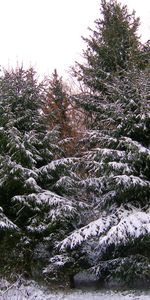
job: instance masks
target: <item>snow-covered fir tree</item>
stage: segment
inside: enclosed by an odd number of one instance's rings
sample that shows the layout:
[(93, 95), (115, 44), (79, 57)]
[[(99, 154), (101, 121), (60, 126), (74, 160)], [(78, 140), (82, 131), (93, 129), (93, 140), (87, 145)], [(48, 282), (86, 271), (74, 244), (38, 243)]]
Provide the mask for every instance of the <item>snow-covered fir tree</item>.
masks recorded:
[[(15, 70), (5, 71), (1, 74), (0, 81), (0, 205), (1, 209), (0, 232), (4, 238), (1, 241), (1, 249), (7, 244), (8, 251), (4, 257), (1, 257), (1, 264), (4, 268), (9, 256), (14, 262), (15, 268), (21, 271), (25, 270), (30, 273), (32, 262), (34, 258), (34, 250), (36, 247), (41, 254), (43, 248), (48, 247), (47, 256), (49, 256), (54, 244), (61, 238), (64, 237), (64, 232), (68, 232), (68, 227), (73, 229), (80, 218), (78, 218), (78, 211), (81, 203), (69, 198), (70, 193), (67, 187), (67, 178), (76, 178), (70, 167), (75, 164), (74, 158), (63, 158), (61, 149), (58, 145), (58, 139), (59, 133), (55, 130), (50, 130), (46, 117), (43, 113), (42, 109), (45, 104), (46, 98), (46, 92), (43, 83), (39, 83), (36, 75), (33, 69), (25, 70), (22, 67)], [(66, 190), (59, 187), (64, 181), (66, 185)], [(42, 258), (44, 262), (44, 253)]]
[(135, 67), (143, 70), (149, 63), (149, 47), (148, 43), (142, 45), (138, 32), (140, 21), (136, 16), (135, 11), (130, 13), (126, 5), (123, 5), (115, 0), (101, 0), (100, 17), (95, 22), (95, 27), (90, 30), (90, 34), (88, 38), (83, 38), (86, 44), (82, 54), (83, 58), (82, 62), (76, 62), (75, 67), (73, 67), (73, 74), (78, 80), (82, 88), (80, 98), (75, 96), (75, 99), (85, 111), (88, 128), (95, 128), (95, 124), (99, 123), (99, 117), (102, 113), (102, 105), (100, 106), (100, 102), (103, 102), (103, 107), (105, 110), (106, 100), (104, 95), (109, 95), (110, 91), (108, 88), (108, 81), (111, 85), (115, 76), (123, 75), (122, 72), (127, 71)]
[(83, 52), (86, 60), (84, 64), (77, 63), (73, 74), (82, 82), (86, 92), (74, 96), (75, 101), (84, 109), (88, 116), (88, 130), (81, 142), (83, 153), (77, 168), (81, 197), (86, 200), (90, 208), (77, 229), (71, 232), (58, 245), (56, 255), (50, 259), (49, 265), (43, 272), (49, 276), (53, 273), (57, 276), (64, 274), (64, 270), (71, 278), (82, 269), (88, 269), (95, 273), (98, 279), (104, 282), (113, 279), (122, 283), (132, 285), (139, 281), (143, 283), (150, 282), (149, 269), (150, 263), (149, 249), (150, 219), (149, 205), (150, 193), (150, 178), (149, 174), (150, 164), (150, 102), (149, 60), (144, 51), (137, 35), (139, 20), (135, 18), (135, 14), (129, 14), (126, 7), (122, 6), (115, 1), (102, 1), (102, 7), (103, 19), (96, 21), (97, 28), (89, 39), (84, 39), (87, 43), (87, 50)]
[[(139, 19), (135, 15), (135, 10), (130, 14), (126, 5), (121, 5), (118, 1), (114, 0), (106, 1), (108, 0), (102, 0), (100, 10), (100, 17), (95, 22), (95, 28), (93, 29), (90, 28), (90, 34), (89, 38), (82, 38), (85, 42), (87, 47), (83, 52), (83, 57), (85, 60), (81, 63), (76, 63), (74, 70), (74, 75), (88, 87), (92, 90), (94, 90), (106, 92), (106, 88), (104, 83), (107, 78), (107, 80), (110, 74), (114, 74), (119, 72), (123, 69), (127, 69), (135, 65), (141, 65), (143, 57), (141, 55), (141, 44), (137, 33), (139, 26)], [(110, 76), (109, 80), (111, 80)]]
[[(64, 151), (64, 133), (58, 130), (65, 124), (59, 123), (60, 112), (62, 112), (61, 119), (66, 122), (62, 105), (62, 101), (66, 96), (63, 92), (62, 83), (55, 72), (51, 87), (50, 96), (52, 111), (47, 112), (42, 108), (47, 106), (47, 94), (46, 87), (36, 79), (36, 75), (33, 69), (26, 70), (20, 69), (3, 72), (0, 78), (0, 233), (1, 238), (0, 251), (5, 250), (5, 254), (0, 260), (0, 265), (3, 269), (6, 262), (17, 271), (26, 271), (28, 275), (39, 276), (39, 272), (43, 269), (43, 278), (64, 280), (69, 278), (72, 284), (74, 275), (83, 270), (87, 269), (92, 272), (103, 282), (114, 280), (123, 284), (150, 283), (150, 257), (149, 253), (150, 235), (150, 171), (150, 87), (149, 48), (141, 44), (137, 36), (139, 22), (134, 13), (129, 15), (126, 6), (122, 6), (114, 0), (107, 1), (103, 0), (102, 5), (103, 20), (96, 20), (97, 29), (93, 31), (93, 36), (85, 40), (88, 46), (84, 56), (86, 60), (85, 64), (77, 64), (74, 73), (86, 89), (86, 93), (77, 94), (72, 98), (87, 114), (87, 129), (76, 147), (78, 151), (76, 157), (68, 157)], [(47, 122), (50, 116), (52, 122)]]
[(69, 275), (78, 273), (80, 270), (88, 268), (97, 275), (97, 278), (103, 281), (116, 280), (121, 283), (133, 285), (139, 281), (143, 284), (149, 283), (150, 279), (149, 275), (150, 267), (149, 245), (150, 241), (150, 209), (149, 205), (150, 195), (150, 102), (150, 92), (149, 69), (142, 71), (135, 70), (124, 73), (124, 77), (120, 77), (115, 78), (112, 86), (107, 85), (112, 98), (111, 107), (111, 119), (109, 110), (110, 104), (110, 97), (108, 97), (108, 106), (105, 107), (105, 118), (103, 121), (110, 125), (100, 130), (97, 123), (97, 130), (88, 131), (83, 143), (87, 143), (89, 148), (84, 154), (80, 164), (80, 176), (80, 184), (81, 190), (87, 198), (88, 203), (91, 207), (86, 219), (83, 220), (83, 225), (61, 241), (58, 247), (58, 255), (50, 259), (49, 267), (45, 268), (45, 273), (49, 274), (54, 271), (60, 275), (65, 270)]

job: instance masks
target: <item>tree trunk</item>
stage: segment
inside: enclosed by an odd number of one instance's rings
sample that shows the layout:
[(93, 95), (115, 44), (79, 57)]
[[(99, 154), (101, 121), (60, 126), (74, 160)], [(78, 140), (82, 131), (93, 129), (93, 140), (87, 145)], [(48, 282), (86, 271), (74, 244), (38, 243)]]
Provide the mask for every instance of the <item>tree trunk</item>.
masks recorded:
[(69, 276), (70, 288), (74, 289), (72, 288), (76, 288), (75, 287), (74, 275), (71, 275)]

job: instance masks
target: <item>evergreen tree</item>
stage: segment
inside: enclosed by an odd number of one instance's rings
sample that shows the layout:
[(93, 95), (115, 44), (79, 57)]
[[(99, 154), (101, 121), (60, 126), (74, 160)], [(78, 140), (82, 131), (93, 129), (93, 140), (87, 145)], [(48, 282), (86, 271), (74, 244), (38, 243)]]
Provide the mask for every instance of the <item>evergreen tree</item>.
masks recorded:
[(115, 78), (112, 86), (108, 85), (108, 89), (112, 96), (111, 119), (109, 113), (106, 108), (105, 119), (105, 123), (110, 123), (110, 127), (100, 130), (89, 131), (87, 138), (87, 143), (91, 145), (84, 155), (82, 161), (83, 175), (80, 185), (87, 191), (88, 197), (88, 203), (91, 203), (91, 209), (87, 218), (83, 223), (83, 226), (74, 231), (59, 244), (59, 255), (51, 259), (49, 267), (44, 272), (49, 272), (54, 268), (60, 272), (60, 264), (66, 268), (69, 274), (74, 270), (75, 273), (90, 266), (90, 270), (96, 274), (98, 279), (104, 281), (115, 280), (119, 283), (128, 284), (132, 286), (140, 281), (142, 285), (150, 282), (149, 271), (149, 264), (150, 258), (149, 253), (150, 215), (149, 210), (150, 188), (150, 153), (149, 149), (150, 143), (150, 108), (149, 97), (150, 93), (149, 78), (149, 69), (142, 71), (136, 70), (124, 73), (124, 79)]
[(45, 274), (52, 274), (55, 269), (55, 274), (61, 275), (65, 271), (70, 277), (82, 270), (88, 268), (97, 275), (97, 278), (105, 282), (112, 279), (132, 286), (140, 281), (145, 284), (150, 282), (149, 271), (149, 250), (150, 216), (149, 212), (150, 182), (149, 172), (150, 164), (149, 155), (150, 135), (149, 92), (149, 53), (140, 43), (136, 33), (139, 25), (139, 19), (135, 19), (135, 12), (129, 15), (126, 6), (122, 6), (115, 1), (102, 1), (102, 19), (96, 21), (97, 28), (89, 39), (84, 39), (87, 43), (87, 50), (83, 53), (86, 60), (85, 64), (77, 64), (74, 70), (74, 75), (84, 84), (86, 92), (79, 94), (74, 97), (77, 102), (88, 114), (89, 119), (88, 128), (93, 129), (88, 131), (80, 142), (85, 152), (78, 165), (79, 183), (81, 196), (85, 196), (90, 209), (82, 220), (79, 227), (59, 243), (57, 255), (51, 258), (49, 266), (44, 270)]
[(58, 131), (59, 135), (59, 144), (66, 158), (68, 156), (73, 156), (76, 151), (76, 142), (78, 138), (78, 128), (79, 118), (81, 124), (81, 117), (77, 116), (80, 115), (75, 107), (75, 102), (73, 101), (71, 91), (67, 85), (63, 82), (62, 77), (59, 77), (56, 68), (50, 79), (47, 79), (47, 95), (45, 104), (43, 108), (43, 111), (46, 116), (48, 125), (50, 130), (54, 129)]
[(83, 57), (86, 59), (84, 64), (77, 63), (74, 69), (74, 75), (88, 87), (95, 92), (106, 92), (105, 81), (111, 80), (112, 76), (117, 73), (127, 69), (131, 68), (136, 65), (140, 65), (142, 59), (141, 56), (141, 46), (137, 32), (139, 25), (139, 18), (135, 18), (135, 12), (129, 13), (127, 7), (122, 5), (115, 0), (108, 1), (104, 0), (101, 3), (101, 17), (95, 21), (96, 27), (94, 30), (91, 30), (92, 33), (89, 38), (83, 38), (87, 45), (86, 49), (83, 53)]
[(59, 77), (56, 68), (53, 73), (50, 81), (49, 79), (47, 100), (45, 105), (43, 109), (45, 114), (47, 114), (50, 128), (58, 128), (60, 135), (61, 138), (68, 137), (70, 137), (72, 129), (70, 124), (69, 115), (69, 106), (71, 106), (69, 99), (69, 95), (67, 93), (67, 89), (64, 84), (61, 77)]
[[(87, 127), (93, 129), (99, 124), (99, 130), (105, 127), (103, 123), (103, 118), (105, 118), (105, 111), (107, 107), (111, 113), (113, 103), (109, 86), (113, 85), (114, 77), (124, 78), (126, 72), (135, 68), (141, 70), (143, 70), (149, 63), (149, 53), (148, 42), (145, 46), (141, 44), (137, 32), (139, 25), (139, 18), (135, 18), (135, 12), (129, 14), (127, 7), (122, 5), (115, 0), (108, 1), (104, 0), (101, 4), (101, 17), (95, 21), (96, 29), (92, 31), (91, 37), (84, 39), (87, 45), (87, 49), (83, 53), (85, 61), (83, 64), (77, 62), (73, 69), (73, 73), (84, 86), (83, 90), (84, 92), (75, 96), (75, 100), (78, 104), (85, 111)], [(108, 122), (107, 127), (110, 126)]]
[[(48, 259), (55, 243), (64, 236), (64, 232), (68, 232), (68, 228), (73, 228), (78, 220), (78, 208), (83, 204), (68, 197), (69, 193), (67, 187), (62, 190), (59, 187), (63, 181), (63, 177), (67, 186), (67, 177), (75, 176), (69, 165), (74, 165), (74, 159), (66, 159), (62, 157), (61, 149), (58, 146), (58, 136), (55, 130), (49, 130), (42, 109), (46, 99), (46, 95), (45, 88), (42, 83), (38, 83), (34, 70), (30, 69), (26, 71), (21, 68), (16, 70), (4, 71), (0, 78), (0, 181), (0, 199), (1, 213), (0, 232), (3, 232), (3, 240), (1, 240), (1, 249), (7, 244), (8, 251), (5, 252), (5, 258), (1, 257), (1, 265), (4, 266), (9, 257), (15, 264), (15, 269), (19, 268), (22, 271), (26, 270), (30, 275), (36, 248), (42, 241), (43, 245), (40, 250), (42, 262), (43, 264), (46, 254), (41, 249), (47, 249), (47, 255)], [(11, 242), (7, 232), (11, 234)]]

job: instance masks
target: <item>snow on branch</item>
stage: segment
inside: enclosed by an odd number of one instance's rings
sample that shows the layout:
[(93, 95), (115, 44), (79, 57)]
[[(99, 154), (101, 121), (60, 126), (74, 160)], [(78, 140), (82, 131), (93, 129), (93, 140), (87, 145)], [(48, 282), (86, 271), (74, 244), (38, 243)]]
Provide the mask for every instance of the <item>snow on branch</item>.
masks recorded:
[[(150, 264), (149, 266), (148, 258), (143, 256), (143, 255), (136, 254), (134, 255), (130, 255), (126, 257), (120, 257), (113, 259), (108, 260), (100, 261), (100, 263), (91, 268), (90, 271), (96, 275), (99, 278), (105, 274), (107, 273), (110, 278), (110, 274), (114, 280), (116, 275), (122, 274), (122, 278), (123, 276), (127, 278), (129, 274), (130, 273), (126, 271), (129, 270), (130, 270), (132, 274), (132, 268), (135, 275), (138, 275), (139, 273), (142, 279), (143, 275), (143, 270), (145, 271), (144, 273), (147, 274), (147, 270), (149, 273)], [(136, 267), (136, 274), (135, 273), (135, 265)], [(138, 269), (138, 273), (137, 271)]]
[(19, 230), (17, 226), (12, 222), (8, 219), (2, 211), (1, 209), (0, 212), (0, 231), (17, 231)]
[(111, 228), (112, 225), (117, 224), (117, 218), (115, 215), (111, 215), (107, 217), (102, 217), (94, 221), (74, 232), (60, 243), (61, 249), (62, 250), (66, 248), (68, 248), (72, 249), (79, 245), (80, 245), (91, 237), (103, 235), (107, 230)]
[(98, 191), (100, 192), (98, 193), (101, 193), (104, 187), (105, 183), (105, 181), (106, 181), (104, 177), (98, 177), (100, 178), (93, 177), (89, 178), (91, 177), (88, 178), (84, 180), (81, 180), (79, 184), (80, 186), (85, 188), (89, 190)]
[(55, 171), (60, 168), (65, 168), (69, 165), (71, 165), (77, 162), (79, 162), (79, 160), (80, 159), (76, 158), (72, 157), (74, 158), (64, 158), (56, 160), (53, 161), (45, 166), (41, 167), (39, 170), (39, 171), (42, 175), (42, 173), (47, 173), (53, 171)]
[(121, 171), (127, 174), (129, 174), (133, 171), (131, 167), (128, 163), (117, 162), (113, 161), (114, 162), (109, 162), (108, 165), (108, 167), (114, 171)]
[(113, 160), (116, 159), (120, 159), (125, 157), (125, 151), (116, 150), (107, 148), (102, 148), (104, 149), (99, 148), (95, 148), (94, 150), (87, 153), (86, 159), (99, 160), (99, 159), (103, 160), (107, 159), (108, 161), (108, 158), (111, 159), (113, 158)]
[(116, 186), (121, 186), (126, 189), (127, 189), (131, 187), (137, 188), (139, 187), (144, 188), (144, 187), (149, 189), (150, 187), (150, 182), (146, 180), (142, 179), (139, 177), (131, 175), (132, 176), (124, 175), (117, 175), (119, 176), (114, 176), (113, 179), (114, 179), (116, 184), (118, 185)]
[(128, 137), (125, 137), (121, 140), (124, 142), (125, 142), (128, 148), (128, 149), (133, 150), (139, 151), (138, 152), (139, 154), (143, 154), (149, 157), (150, 160), (150, 149), (147, 148), (140, 144), (139, 142), (135, 141)]
[(150, 235), (150, 214), (145, 212), (136, 211), (127, 216), (119, 221), (121, 222), (109, 229), (105, 235), (105, 236), (101, 237), (99, 241), (99, 246), (100, 254), (103, 254), (110, 245), (116, 245), (114, 246), (124, 245), (135, 240), (135, 239)]
[(108, 216), (102, 217), (75, 231), (71, 235), (66, 238), (59, 244), (61, 250), (69, 249), (73, 249), (77, 246), (82, 244), (82, 243), (87, 241), (93, 237), (99, 237), (99, 243), (98, 247), (100, 256), (104, 254), (107, 249), (110, 245), (118, 246), (121, 245), (125, 245), (128, 243), (133, 241), (138, 238), (141, 238), (150, 234), (150, 213), (142, 212), (138, 211), (138, 210), (131, 206), (130, 210), (123, 209), (121, 206), (116, 213), (117, 214), (112, 214)]
[(16, 203), (21, 204), (37, 211), (40, 209), (38, 208), (43, 208), (49, 209), (49, 218), (51, 218), (53, 222), (54, 221), (58, 219), (58, 216), (63, 218), (64, 214), (67, 218), (67, 214), (68, 216), (76, 214), (76, 209), (74, 203), (66, 198), (59, 196), (56, 194), (49, 191), (44, 191), (40, 193), (34, 193), (27, 195), (19, 196), (21, 195), (16, 196), (12, 198), (12, 201)]

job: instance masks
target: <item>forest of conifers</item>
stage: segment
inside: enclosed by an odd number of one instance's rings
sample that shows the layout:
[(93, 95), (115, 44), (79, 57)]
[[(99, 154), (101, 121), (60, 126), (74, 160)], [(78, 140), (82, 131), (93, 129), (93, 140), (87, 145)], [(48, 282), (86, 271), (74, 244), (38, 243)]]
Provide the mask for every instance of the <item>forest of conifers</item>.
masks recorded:
[(77, 83), (78, 88), (70, 87), (58, 74), (56, 69), (49, 78), (39, 80), (38, 75), (33, 68), (25, 70), (22, 66), (15, 69), (3, 70), (0, 76), (0, 254), (0, 276), (8, 278), (14, 278), (20, 274), (26, 278), (48, 282), (54, 281), (73, 284), (73, 277), (80, 272), (84, 271), (94, 274), (101, 285), (113, 281), (124, 286), (150, 285), (150, 122), (150, 45), (149, 41), (143, 44), (138, 35), (139, 24), (140, 20), (135, 16), (135, 12), (129, 13), (128, 8), (115, 0), (101, 0), (100, 18), (95, 21), (94, 29), (90, 29), (90, 36), (84, 39), (86, 47), (83, 53), (83, 61), (75, 63), (71, 70), (72, 77)]

